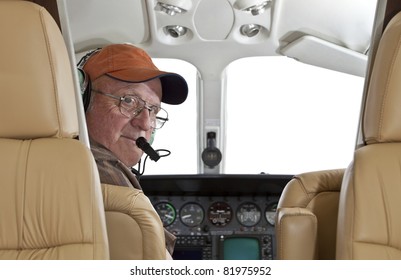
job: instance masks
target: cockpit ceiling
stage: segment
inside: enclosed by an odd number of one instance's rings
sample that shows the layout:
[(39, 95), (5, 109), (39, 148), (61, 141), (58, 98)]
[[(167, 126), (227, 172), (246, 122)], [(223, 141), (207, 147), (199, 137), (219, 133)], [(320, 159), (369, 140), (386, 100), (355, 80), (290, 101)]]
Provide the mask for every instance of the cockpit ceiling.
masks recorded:
[[(376, 0), (226, 0), (120, 0), (116, 1), (102, 0), (66, 0), (65, 4), (68, 15), (68, 23), (76, 53), (82, 52), (111, 43), (129, 42), (143, 47), (154, 57), (164, 57), (184, 59), (202, 68), (202, 64), (217, 64), (216, 68), (224, 69), (227, 64), (236, 59), (248, 56), (273, 55), (287, 55), (307, 63), (315, 64), (321, 62), (321, 66), (358, 75), (362, 72), (357, 69), (349, 69), (347, 63), (360, 68), (365, 67), (375, 13)], [(336, 59), (316, 57), (327, 52)], [(252, 11), (249, 7), (256, 7)], [(346, 61), (350, 57), (351, 63)]]

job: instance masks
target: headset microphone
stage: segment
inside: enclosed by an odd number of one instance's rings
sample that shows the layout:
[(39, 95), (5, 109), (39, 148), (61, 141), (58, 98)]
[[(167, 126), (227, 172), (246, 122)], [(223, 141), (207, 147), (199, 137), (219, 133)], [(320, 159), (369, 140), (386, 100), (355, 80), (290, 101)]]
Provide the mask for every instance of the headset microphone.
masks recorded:
[(151, 160), (156, 161), (158, 161), (160, 157), (160, 156), (150, 145), (144, 137), (139, 137), (136, 141), (136, 145), (142, 150), (149, 156)]

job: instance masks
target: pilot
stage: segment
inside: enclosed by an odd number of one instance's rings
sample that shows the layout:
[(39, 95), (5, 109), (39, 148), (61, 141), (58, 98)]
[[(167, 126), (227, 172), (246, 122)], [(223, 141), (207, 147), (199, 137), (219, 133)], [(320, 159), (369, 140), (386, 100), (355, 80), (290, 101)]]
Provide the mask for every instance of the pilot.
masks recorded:
[[(86, 109), (86, 119), (91, 148), (99, 170), (101, 183), (131, 187), (142, 189), (135, 175), (131, 172), (131, 168), (139, 162), (144, 153), (136, 144), (136, 140), (142, 136), (150, 142), (156, 130), (162, 128), (168, 119), (166, 111), (161, 107), (162, 103), (173, 104), (180, 104), (185, 101), (188, 93), (188, 87), (184, 78), (175, 73), (160, 71), (154, 64), (149, 56), (144, 50), (129, 44), (115, 44), (104, 47), (90, 56), (83, 66), (83, 70), (91, 78), (91, 91), (89, 103)], [(175, 236), (165, 230), (166, 249), (171, 255), (174, 248)]]

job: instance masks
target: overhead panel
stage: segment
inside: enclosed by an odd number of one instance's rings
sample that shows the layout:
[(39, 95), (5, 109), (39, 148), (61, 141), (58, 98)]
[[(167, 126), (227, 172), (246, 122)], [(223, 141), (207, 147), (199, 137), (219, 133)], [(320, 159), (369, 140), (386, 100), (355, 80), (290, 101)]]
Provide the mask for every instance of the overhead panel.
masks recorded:
[(270, 34), (272, 11), (272, 0), (193, 0), (189, 1), (173, 0), (148, 0), (148, 11), (152, 11), (149, 16), (151, 39), (149, 44), (143, 46), (150, 54), (156, 57), (173, 57), (183, 59), (195, 65), (204, 80), (207, 75), (214, 78), (219, 77), (228, 64), (237, 59), (249, 56), (266, 55), (277, 55), (276, 46), (271, 46)]
[[(242, 44), (258, 44), (267, 40), (270, 28), (271, 20), (271, 6), (272, 0), (196, 0), (184, 2), (179, 0), (153, 0), (153, 5), (155, 12), (155, 25), (157, 32), (157, 39), (161, 42), (170, 45), (178, 45), (191, 42), (198, 44), (220, 43), (228, 44), (235, 43), (240, 48)], [(220, 46), (217, 50), (221, 51)]]
[(200, 37), (205, 40), (223, 40), (227, 38), (233, 26), (234, 22), (234, 13), (232, 8), (229, 2), (227, 1), (204, 0), (199, 3), (194, 16), (195, 27)]

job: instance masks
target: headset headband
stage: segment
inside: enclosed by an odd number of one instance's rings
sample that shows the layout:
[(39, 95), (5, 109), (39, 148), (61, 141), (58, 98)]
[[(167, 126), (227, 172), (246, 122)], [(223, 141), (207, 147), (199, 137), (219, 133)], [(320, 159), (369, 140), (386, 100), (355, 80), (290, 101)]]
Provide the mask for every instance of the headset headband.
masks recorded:
[(79, 69), (83, 69), (84, 67), (84, 66), (91, 56), (100, 51), (101, 49), (102, 48), (98, 48), (88, 51), (83, 57), (82, 56), (77, 65), (77, 66)]

